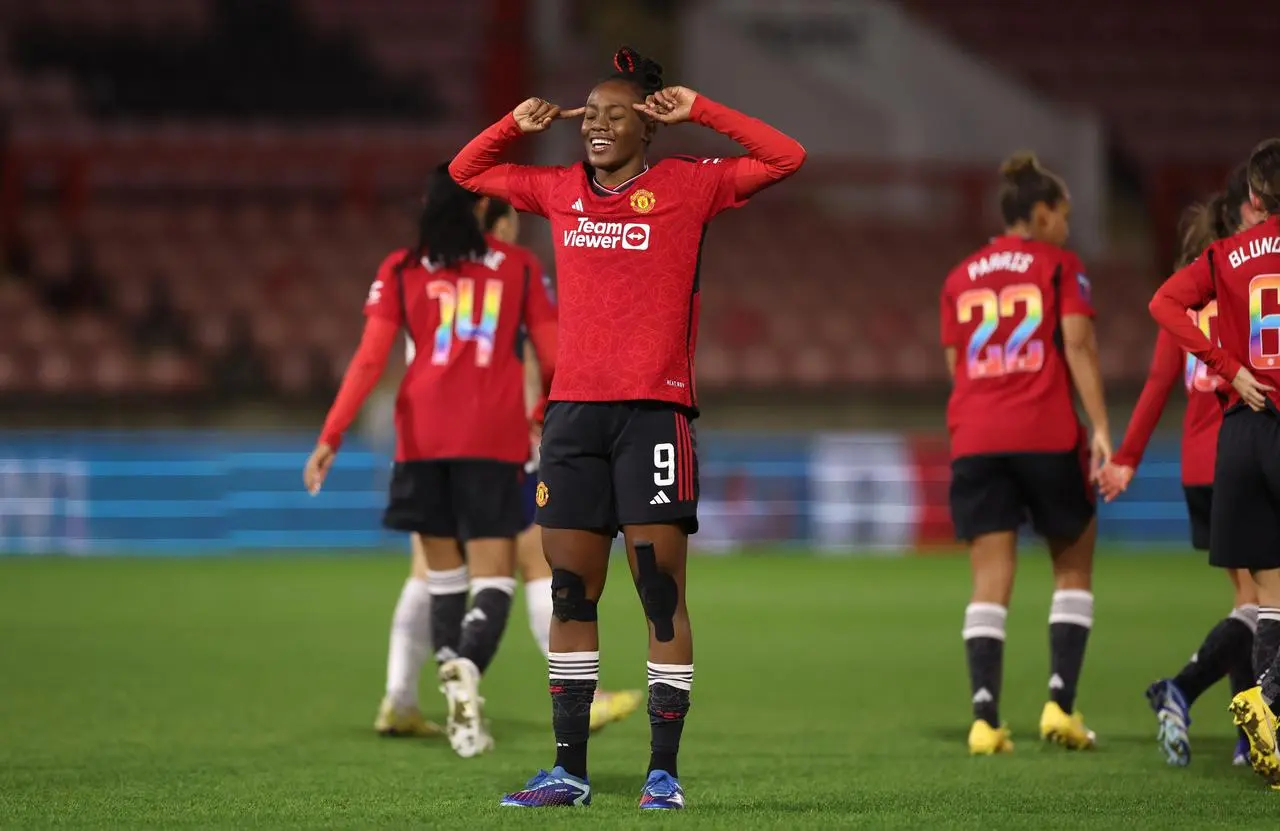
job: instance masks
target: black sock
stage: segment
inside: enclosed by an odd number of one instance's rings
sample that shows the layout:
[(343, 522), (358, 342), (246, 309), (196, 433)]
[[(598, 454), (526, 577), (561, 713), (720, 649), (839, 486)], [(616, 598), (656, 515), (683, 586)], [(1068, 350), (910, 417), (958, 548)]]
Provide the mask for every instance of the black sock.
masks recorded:
[(555, 765), (561, 767), (569, 774), (583, 779), (587, 779), (587, 751), (590, 728), (590, 712), (596, 689), (599, 669), (599, 651), (594, 652), (550, 653), (548, 660), (554, 731), (557, 749)]
[(651, 728), (651, 755), (648, 771), (663, 770), (675, 778), (679, 776), (677, 759), (686, 715), (690, 706), (690, 692), (693, 676), (693, 665), (659, 664), (648, 662), (648, 710)]
[(985, 603), (971, 603), (966, 609), (962, 634), (964, 639), (971, 689), (974, 719), (984, 720), (993, 727), (1000, 727), (999, 714), (999, 701), (1002, 684), (1003, 654), (1007, 609), (999, 604)]
[(431, 636), (437, 662), (442, 663), (458, 656), (464, 617), (466, 612), (468, 583), (466, 567), (459, 568), (442, 572), (428, 572), (428, 590), (432, 597), (431, 616)]
[[(1271, 707), (1274, 713), (1280, 705), (1280, 647), (1280, 608), (1272, 607), (1260, 607), (1259, 612), (1257, 634), (1255, 640), (1255, 663), (1260, 657), (1263, 669), (1258, 682), (1264, 699)], [(1264, 645), (1260, 655), (1257, 645), (1260, 641)]]
[(1235, 617), (1227, 617), (1218, 622), (1210, 631), (1193, 657), (1173, 680), (1184, 696), (1189, 706), (1207, 690), (1230, 672), (1234, 666), (1244, 663), (1251, 665), (1253, 633), (1245, 622)]
[(1258, 613), (1258, 622), (1254, 641), (1253, 660), (1255, 679), (1260, 678), (1271, 665), (1280, 650), (1280, 608), (1272, 607), (1260, 607)]
[(496, 654), (506, 627), (516, 580), (509, 578), (478, 578), (473, 581), (473, 596), (470, 611), (464, 616), (458, 656), (471, 660), (483, 674)]
[(1081, 673), (1087, 643), (1093, 620), (1093, 594), (1086, 590), (1059, 590), (1054, 593), (1051, 606), (1049, 631), (1050, 639), (1050, 699), (1056, 703), (1068, 714), (1073, 713), (1078, 684)]

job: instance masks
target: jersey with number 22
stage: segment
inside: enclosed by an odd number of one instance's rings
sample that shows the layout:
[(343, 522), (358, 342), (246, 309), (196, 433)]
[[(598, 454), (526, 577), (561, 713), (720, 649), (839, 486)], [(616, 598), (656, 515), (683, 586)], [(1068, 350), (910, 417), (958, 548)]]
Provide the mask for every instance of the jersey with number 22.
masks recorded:
[(1027, 452), (1066, 452), (1078, 446), (1081, 427), (1075, 411), (1069, 371), (1062, 352), (1061, 321), (1065, 315), (1093, 316), (1089, 281), (1077, 256), (1057, 246), (1016, 236), (1001, 236), (965, 259), (948, 275), (941, 294), (940, 313), (942, 344), (957, 351), (954, 384), (947, 411), (952, 457)]

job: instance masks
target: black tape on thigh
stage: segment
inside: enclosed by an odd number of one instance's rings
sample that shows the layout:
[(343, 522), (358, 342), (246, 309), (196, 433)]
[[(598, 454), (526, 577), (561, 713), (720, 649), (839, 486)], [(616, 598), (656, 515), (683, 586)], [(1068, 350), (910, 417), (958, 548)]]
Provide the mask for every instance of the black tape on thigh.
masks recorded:
[(561, 569), (553, 569), (551, 589), (552, 593), (552, 613), (561, 622), (574, 621), (589, 622), (597, 620), (597, 602), (587, 599), (585, 584), (581, 577), (572, 571)]
[(634, 545), (638, 575), (636, 585), (646, 617), (653, 623), (655, 638), (660, 642), (668, 642), (674, 639), (674, 626), (673, 619), (678, 603), (678, 587), (673, 577), (658, 568), (653, 543), (638, 542)]

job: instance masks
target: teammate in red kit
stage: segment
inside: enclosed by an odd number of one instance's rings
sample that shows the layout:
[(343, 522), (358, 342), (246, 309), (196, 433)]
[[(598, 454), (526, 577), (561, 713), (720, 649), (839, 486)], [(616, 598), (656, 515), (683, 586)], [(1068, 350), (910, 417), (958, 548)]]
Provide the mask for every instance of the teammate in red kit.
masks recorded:
[[(1055, 589), (1050, 612), (1051, 678), (1040, 726), (1042, 737), (1076, 750), (1094, 746), (1095, 737), (1073, 705), (1093, 615), (1091, 583), (1096, 524), (1089, 455), (1092, 449), (1094, 470), (1110, 458), (1111, 448), (1093, 324), (1089, 282), (1077, 256), (1061, 247), (1068, 237), (1069, 194), (1062, 179), (1041, 167), (1033, 154), (1017, 154), (1003, 165), (1000, 201), (1007, 231), (961, 262), (947, 277), (941, 295), (941, 337), (955, 384), (947, 407), (952, 456), (951, 511), (958, 538), (970, 543), (974, 587), (963, 625), (975, 720), (968, 738), (972, 754), (989, 754), (1012, 751), (1009, 731), (1000, 724), (998, 712), (1007, 610), (1015, 577), (1017, 530), (1028, 516), (1035, 530), (1047, 540), (1053, 562)], [(1073, 381), (1094, 429), (1089, 443), (1073, 406)]]
[[(699, 304), (699, 256), (706, 223), (721, 211), (742, 205), (751, 195), (795, 172), (805, 160), (804, 148), (782, 133), (683, 87), (664, 87), (659, 66), (624, 47), (615, 58), (616, 73), (594, 88), (584, 106), (568, 111), (539, 99), (529, 99), (466, 146), (449, 168), (460, 184), (550, 219), (556, 253), (560, 324), (560, 350), (542, 437), (538, 520), (552, 571), (553, 611), (549, 673), (557, 751), (555, 768), (534, 777), (522, 791), (505, 796), (503, 804), (519, 806), (582, 805), (590, 801), (587, 767), (588, 713), (600, 669), (596, 605), (604, 587), (611, 539), (623, 529), (634, 580), (651, 626), (648, 673), (652, 750), (641, 808), (684, 808), (676, 760), (693, 677), (692, 644), (684, 590), (688, 537), (697, 527), (698, 474), (693, 419), (697, 413), (693, 367)], [(558, 119), (580, 118), (587, 161), (567, 167), (532, 167), (497, 163), (501, 152), (523, 134), (541, 132)], [(740, 141), (749, 154), (723, 159), (670, 158), (648, 165), (647, 148), (659, 124), (700, 123)]]
[[(1213, 473), (1219, 429), (1222, 422), (1222, 403), (1218, 393), (1226, 383), (1198, 360), (1182, 351), (1168, 332), (1160, 330), (1149, 374), (1121, 446), (1099, 476), (1100, 491), (1109, 502), (1129, 486), (1174, 385), (1182, 377), (1188, 397), (1182, 432), (1182, 481), (1190, 520), (1192, 544), (1196, 550), (1209, 551)], [(1253, 686), (1257, 676), (1251, 659), (1258, 612), (1256, 588), (1246, 571), (1232, 569), (1227, 572), (1234, 586), (1235, 600), (1231, 613), (1212, 628), (1201, 645), (1177, 675), (1159, 680), (1149, 687), (1146, 695), (1158, 721), (1157, 740), (1169, 764), (1189, 765), (1191, 754), (1189, 737), (1190, 709), (1199, 696), (1224, 676), (1229, 676), (1233, 695)], [(1189, 264), (1213, 242), (1255, 225), (1262, 218), (1250, 205), (1246, 166), (1242, 165), (1230, 177), (1226, 191), (1215, 195), (1207, 204), (1192, 208), (1185, 223), (1179, 268)], [(1192, 314), (1194, 322), (1212, 339), (1217, 337), (1216, 304), (1212, 302)], [(1236, 764), (1248, 764), (1248, 741), (1241, 735), (1232, 760)]]
[[(1215, 566), (1250, 570), (1258, 590), (1259, 609), (1254, 649), (1256, 665), (1267, 667), (1260, 684), (1233, 697), (1231, 711), (1250, 740), (1250, 763), (1274, 787), (1280, 788), (1280, 757), (1276, 749), (1276, 718), (1272, 708), (1280, 697), (1280, 412), (1276, 405), (1280, 383), (1280, 139), (1271, 139), (1254, 150), (1248, 166), (1251, 205), (1267, 215), (1258, 225), (1212, 244), (1200, 257), (1171, 276), (1158, 290), (1149, 305), (1153, 317), (1180, 345), (1230, 384), (1218, 442), (1210, 532), (1210, 562)], [(1187, 313), (1217, 300), (1218, 342), (1211, 341)]]
[[(477, 684), (498, 649), (514, 594), (515, 538), (525, 525), (521, 491), (524, 464), (529, 455), (529, 428), (524, 397), (521, 327), (530, 334), (543, 372), (550, 378), (556, 353), (556, 314), (543, 286), (541, 266), (527, 250), (483, 235), (477, 218), (478, 197), (456, 185), (443, 165), (431, 176), (416, 246), (391, 253), (381, 265), (366, 302), (367, 323), (362, 340), (303, 475), (311, 493), (317, 493), (334, 460), (343, 435), (383, 371), (396, 333), (404, 327), (412, 355), (396, 401), (396, 458), (384, 522), (388, 528), (411, 533), (426, 562), (432, 637), (448, 707), (448, 737), (458, 755), (473, 756), (492, 747), (482, 713)], [(465, 564), (457, 540), (465, 540)]]

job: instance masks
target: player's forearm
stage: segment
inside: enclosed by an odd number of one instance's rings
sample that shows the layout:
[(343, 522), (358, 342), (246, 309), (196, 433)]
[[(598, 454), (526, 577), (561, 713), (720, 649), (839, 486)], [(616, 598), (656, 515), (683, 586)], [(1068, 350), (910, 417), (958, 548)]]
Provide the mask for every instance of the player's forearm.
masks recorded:
[(338, 393), (330, 409), (320, 435), (320, 441), (336, 449), (340, 447), (343, 436), (350, 427), (383, 373), (398, 326), (387, 321), (372, 317), (368, 322), (359, 347), (346, 371)]
[(541, 378), (543, 392), (549, 391), (555, 368), (558, 345), (558, 329), (555, 324), (546, 323), (530, 328), (530, 340), (533, 345)]
[(797, 172), (803, 164), (807, 156), (805, 149), (798, 141), (760, 120), (753, 118), (699, 94), (692, 105), (691, 118), (694, 122), (712, 129), (735, 140), (747, 150), (749, 158), (739, 165), (735, 183), (737, 197), (746, 197)]
[(1223, 349), (1214, 345), (1197, 325), (1190, 318), (1187, 313), (1194, 305), (1185, 303), (1183, 298), (1168, 290), (1168, 283), (1155, 293), (1149, 305), (1149, 312), (1161, 327), (1170, 334), (1181, 348), (1198, 358), (1222, 378), (1229, 381), (1235, 378), (1241, 368), (1241, 364)]
[(1065, 344), (1064, 353), (1075, 386), (1094, 433), (1109, 433), (1108, 417), (1105, 404), (1105, 397), (1099, 364), (1096, 340), (1091, 333), (1090, 337), (1074, 343), (1069, 341)]
[(1112, 459), (1117, 464), (1135, 468), (1140, 464), (1150, 439), (1167, 403), (1168, 397), (1180, 374), (1181, 368), (1181, 353), (1167, 335), (1162, 332), (1157, 341), (1147, 378), (1126, 430), (1121, 446)]
[(509, 113), (469, 142), (450, 162), (449, 172), (456, 182), (471, 191), (506, 200), (510, 198), (508, 180), (509, 172), (513, 165), (498, 163), (502, 153), (522, 135), (513, 116)]

